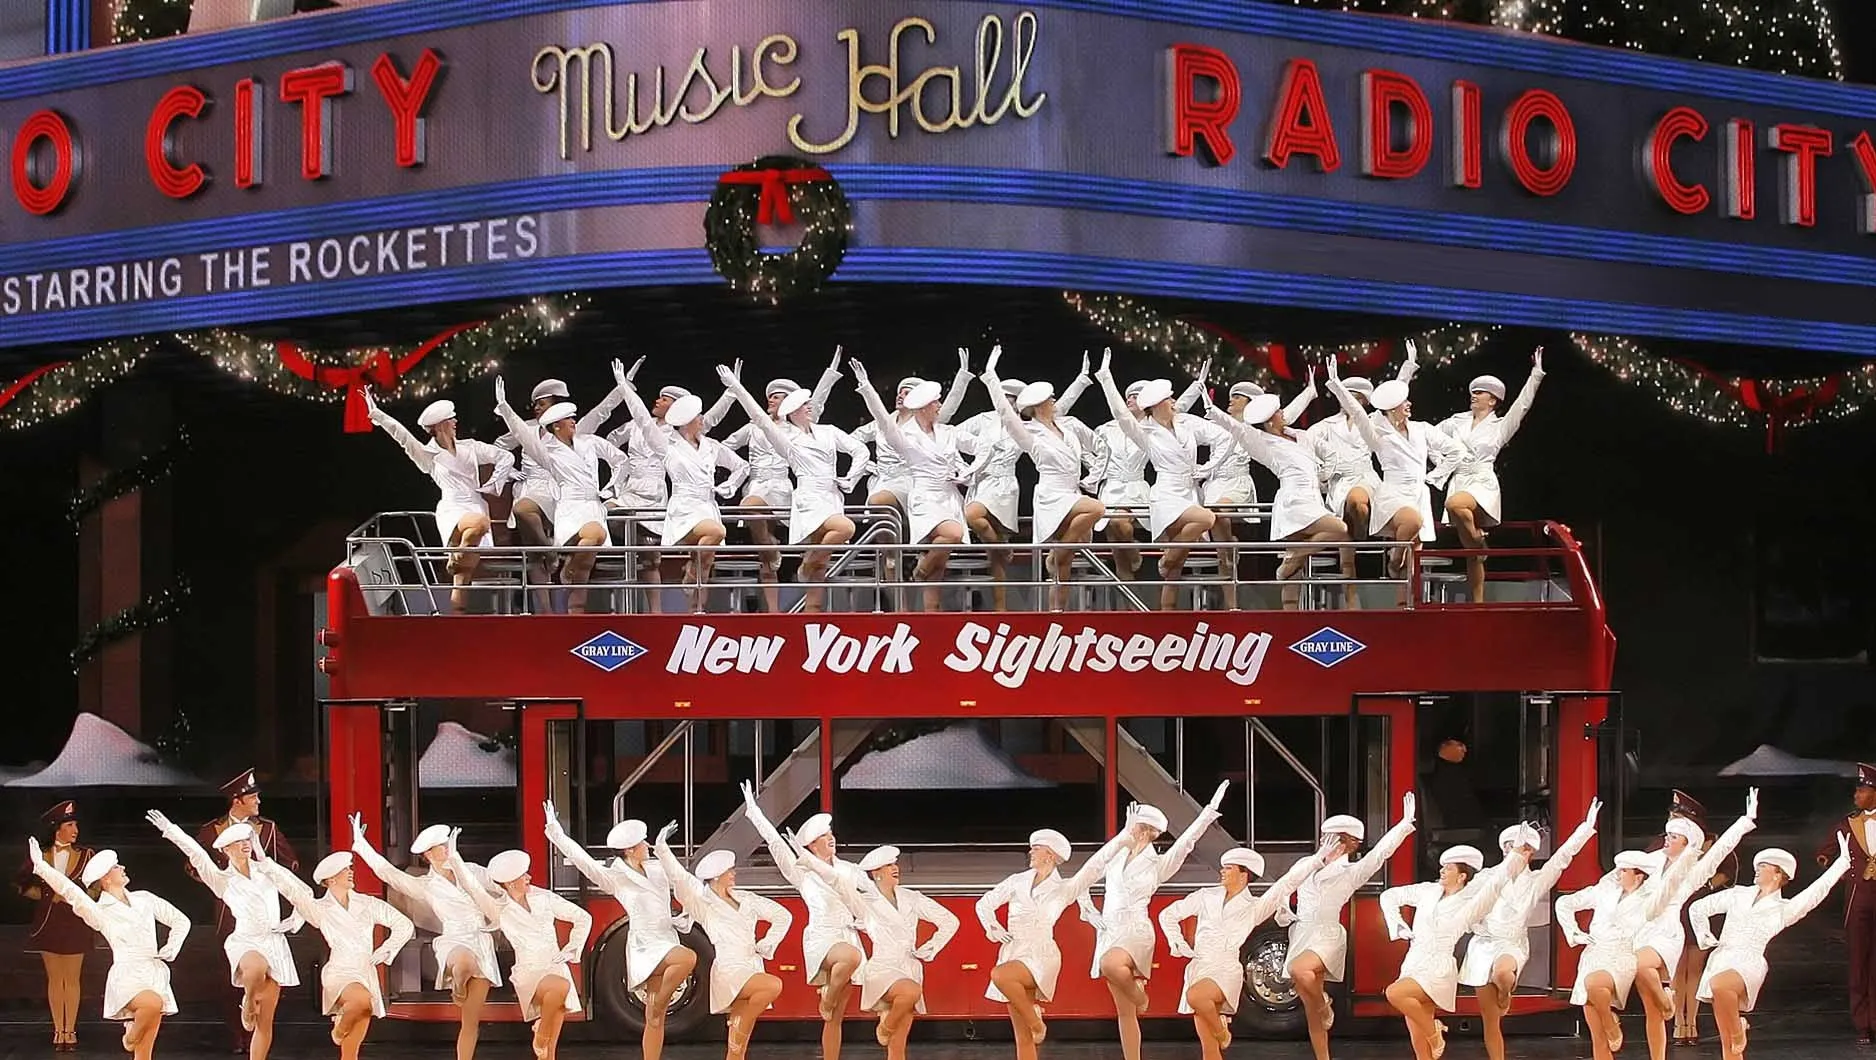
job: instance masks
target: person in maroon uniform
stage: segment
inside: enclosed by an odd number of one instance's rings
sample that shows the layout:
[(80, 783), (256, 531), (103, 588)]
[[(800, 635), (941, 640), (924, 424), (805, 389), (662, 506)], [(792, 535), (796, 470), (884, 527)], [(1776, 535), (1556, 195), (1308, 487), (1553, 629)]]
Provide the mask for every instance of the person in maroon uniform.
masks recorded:
[[(197, 842), (206, 850), (216, 850), (215, 839), (227, 828), (239, 823), (247, 823), (255, 832), (253, 843), (269, 858), (296, 874), (300, 869), (296, 852), (274, 821), (260, 816), (261, 797), (255, 771), (248, 769), (220, 787), (230, 802), (226, 813), (203, 825), (196, 835)], [(225, 940), (234, 928), (234, 918), (219, 899), (216, 904), (216, 938)], [(231, 1023), (231, 1052), (246, 1054), (249, 1050), (249, 1035), (237, 1020)], [(239, 986), (228, 985), (230, 1002), (240, 1005), (243, 992)], [(191, 869), (188, 875), (197, 879), (197, 874)]]
[[(76, 1049), (75, 1023), (80, 1000), (80, 980), (84, 954), (95, 945), (96, 936), (66, 902), (44, 885), (28, 862), (16, 879), (16, 890), (35, 905), (26, 951), (40, 954), (47, 975), (47, 999), (54, 1027), (53, 1050), (68, 1053)], [(42, 857), (56, 872), (77, 881), (94, 852), (78, 843), (79, 825), (74, 802), (68, 800), (55, 805), (42, 816), (47, 838)]]
[(1839, 835), (1849, 835), (1850, 870), (1847, 879), (1845, 934), (1849, 957), (1848, 972), (1851, 1014), (1860, 1044), (1869, 1045), (1876, 1036), (1876, 765), (1859, 764), (1852, 812), (1837, 823), (1830, 837), (1818, 848), (1818, 865), (1828, 865), (1835, 857)]

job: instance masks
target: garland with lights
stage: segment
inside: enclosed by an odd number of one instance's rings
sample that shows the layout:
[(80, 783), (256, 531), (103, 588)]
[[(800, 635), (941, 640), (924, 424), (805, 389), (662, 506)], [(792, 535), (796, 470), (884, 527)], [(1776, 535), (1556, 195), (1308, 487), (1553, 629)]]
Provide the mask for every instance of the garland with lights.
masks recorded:
[(121, 611), (83, 633), (69, 655), (73, 673), (79, 672), (85, 664), (110, 644), (161, 625), (174, 617), (192, 592), (187, 577), (177, 579), (176, 584), (146, 597), (138, 603)]
[(399, 356), (381, 348), (357, 349), (336, 353), (313, 353), (294, 343), (263, 341), (241, 333), (221, 329), (176, 335), (176, 340), (230, 374), (287, 396), (325, 403), (346, 402), (346, 430), (370, 431), (362, 394), (364, 386), (375, 387), (381, 400), (422, 400), (498, 369), (502, 355), (531, 346), (564, 329), (571, 317), (588, 303), (584, 296), (575, 294), (532, 299), (489, 321), (453, 327)]
[(1274, 342), (1249, 342), (1212, 325), (1166, 315), (1136, 299), (1121, 295), (1063, 292), (1064, 301), (1091, 324), (1111, 334), (1120, 343), (1162, 356), (1188, 376), (1195, 376), (1208, 360), (1212, 367), (1210, 383), (1246, 380), (1273, 391), (1279, 382), (1302, 382), (1310, 365), (1325, 364), (1332, 356), (1344, 374), (1392, 375), (1404, 358), (1407, 346), (1412, 345), (1423, 368), (1441, 369), (1475, 354), (1501, 330), (1497, 327), (1450, 324), (1399, 340), (1379, 339), (1337, 345), (1305, 344), (1291, 346)]
[(186, 430), (179, 429), (175, 438), (157, 451), (142, 458), (129, 468), (109, 471), (92, 483), (73, 492), (68, 505), (67, 518), (76, 533), (84, 519), (110, 502), (158, 483), (171, 475), (181, 454), (189, 448), (189, 439)]
[(77, 359), (44, 367), (0, 389), (0, 429), (17, 431), (31, 428), (76, 409), (87, 401), (95, 391), (128, 376), (156, 347), (150, 339), (132, 339), (109, 343), (96, 347)]
[(112, 43), (125, 43), (180, 35), (187, 31), (194, 0), (115, 0), (112, 11)]
[[(706, 244), (717, 272), (737, 291), (777, 304), (785, 298), (816, 291), (842, 262), (852, 228), (851, 207), (841, 187), (826, 170), (796, 157), (766, 156), (721, 175), (705, 216)], [(795, 224), (798, 220), (804, 229), (798, 247), (777, 254), (763, 250), (758, 239), (758, 226)]]

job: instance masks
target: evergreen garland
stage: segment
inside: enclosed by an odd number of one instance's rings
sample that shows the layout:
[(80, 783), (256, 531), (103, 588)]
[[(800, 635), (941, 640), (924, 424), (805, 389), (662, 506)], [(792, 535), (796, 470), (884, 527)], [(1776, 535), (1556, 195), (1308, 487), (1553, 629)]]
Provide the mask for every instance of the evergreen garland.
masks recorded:
[(187, 431), (179, 429), (175, 438), (157, 451), (142, 458), (129, 468), (109, 471), (91, 484), (74, 491), (68, 505), (67, 518), (76, 533), (85, 518), (111, 501), (148, 487), (170, 476), (180, 455), (190, 446)]
[(83, 633), (70, 654), (72, 671), (77, 674), (85, 664), (110, 644), (130, 636), (159, 626), (173, 618), (192, 592), (187, 577), (179, 577), (175, 585), (146, 597), (137, 604), (121, 611)]

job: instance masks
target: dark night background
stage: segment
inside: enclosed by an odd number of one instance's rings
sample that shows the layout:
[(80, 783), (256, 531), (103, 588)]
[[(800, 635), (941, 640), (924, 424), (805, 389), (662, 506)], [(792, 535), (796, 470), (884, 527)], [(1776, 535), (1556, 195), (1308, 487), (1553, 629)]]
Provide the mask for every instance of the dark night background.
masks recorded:
[[(1527, 424), (1502, 462), (1510, 518), (1559, 518), (1593, 549), (1619, 645), (1616, 676), (1650, 765), (1720, 764), (1769, 741), (1796, 753), (1845, 758), (1876, 752), (1870, 677), (1874, 410), (1844, 422), (1792, 432), (1769, 454), (1763, 431), (1718, 427), (1681, 417), (1583, 359), (1561, 333), (1510, 331), (1484, 353), (1415, 384), (1420, 418), (1435, 419), (1462, 407), (1465, 379), (1489, 370), (1519, 385), (1533, 344), (1547, 345), (1549, 377)], [(0, 527), (8, 618), (0, 663), (11, 677), (11, 729), (0, 764), (50, 758), (67, 734), (80, 694), (67, 657), (79, 633), (80, 543), (63, 516), (84, 461), (123, 468), (186, 424), (194, 445), (171, 480), (144, 493), (145, 513), (172, 530), (146, 536), (145, 591), (165, 583), (164, 570), (186, 573), (196, 592), (182, 615), (146, 642), (168, 665), (145, 668), (146, 740), (159, 738), (176, 712), (190, 720), (189, 764), (205, 777), (255, 761), (281, 775), (311, 751), (311, 591), (341, 554), (342, 533), (374, 510), (430, 506), (434, 490), (383, 435), (342, 435), (338, 407), (298, 402), (234, 380), (185, 353), (168, 352), (79, 412), (28, 432), (0, 437), (0, 458), (14, 501)], [(889, 378), (910, 370), (948, 379), (959, 343), (985, 355), (994, 337), (1007, 344), (1007, 374), (1067, 382), (1082, 350), (1107, 344), (1048, 291), (836, 287), (780, 310), (751, 307), (719, 288), (609, 291), (554, 344), (508, 359), (511, 388), (561, 375), (588, 404), (608, 387), (607, 360), (650, 354), (640, 386), (679, 382), (714, 397), (713, 363), (744, 356), (749, 378), (813, 378), (837, 341)], [(1165, 306), (1204, 317), (1243, 336), (1298, 343), (1399, 335), (1442, 322), (1366, 319), (1251, 307)], [(447, 323), (488, 314), (488, 308), (440, 306), (351, 320), (302, 322), (265, 332), (333, 345), (419, 341)], [(1851, 362), (1749, 345), (1731, 348), (1647, 344), (1726, 371), (1795, 375), (1828, 371)], [(1838, 38), (1851, 80), (1876, 81), (1876, 4), (1838, 0)], [(455, 392), (469, 432), (488, 439), (497, 433), (487, 379)], [(70, 350), (0, 351), (0, 379), (11, 379)], [(1781, 632), (1758, 618), (1793, 603), (1829, 620)], [(1167, 374), (1166, 366), (1139, 352), (1117, 353), (1122, 378)], [(850, 425), (864, 415), (848, 380), (838, 388), (828, 419)], [(1850, 661), (1758, 662), (1764, 656), (1836, 656)], [(1106, 418), (1093, 395), (1080, 411), (1093, 422)], [(409, 423), (416, 405), (393, 407)]]

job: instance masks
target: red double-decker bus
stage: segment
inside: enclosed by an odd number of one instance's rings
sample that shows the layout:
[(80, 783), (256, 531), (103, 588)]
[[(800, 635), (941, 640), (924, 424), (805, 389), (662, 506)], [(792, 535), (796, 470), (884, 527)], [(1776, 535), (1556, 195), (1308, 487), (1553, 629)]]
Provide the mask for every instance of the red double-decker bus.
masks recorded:
[[(461, 824), (472, 856), (518, 845), (534, 857), (537, 881), (583, 901), (596, 918), (581, 976), (588, 1017), (635, 1035), (644, 1009), (623, 981), (623, 922), (614, 900), (591, 889), (544, 841), (542, 802), (553, 799), (573, 836), (595, 845), (617, 819), (678, 820), (684, 856), (724, 847), (738, 854), (738, 882), (790, 905), (798, 924), (770, 967), (788, 984), (771, 1017), (819, 1019), (800, 961), (801, 908), (742, 813), (738, 783), (753, 780), (768, 817), (782, 823), (829, 811), (847, 855), (888, 841), (902, 848), (906, 883), (940, 899), (964, 925), (926, 974), (931, 1019), (1001, 1020), (1003, 1007), (983, 997), (995, 953), (971, 911), (975, 898), (1024, 864), (1029, 830), (1055, 826), (1085, 854), (1114, 832), (1130, 800), (1159, 805), (1179, 831), (1222, 778), (1233, 781), (1222, 818), (1154, 906), (1215, 880), (1218, 853), (1242, 842), (1265, 853), (1272, 876), (1314, 848), (1325, 815), (1356, 813), (1375, 837), (1396, 818), (1403, 794), (1420, 790), (1420, 830), (1349, 909), (1352, 965), (1335, 999), (1350, 1016), (1378, 1016), (1405, 945), (1387, 941), (1375, 897), (1382, 888), (1425, 877), (1429, 853), (1458, 840), (1490, 847), (1498, 826), (1524, 819), (1573, 826), (1619, 757), (1617, 696), (1608, 690), (1615, 645), (1582, 547), (1559, 523), (1507, 525), (1494, 532), (1488, 602), (1466, 599), (1463, 552), (1419, 553), (1403, 582), (1364, 582), (1352, 610), (1342, 581), (1307, 582), (1298, 610), (1282, 610), (1270, 544), (1239, 543), (1227, 563), (1195, 552), (1186, 584), (1193, 610), (1146, 610), (1157, 590), (1109, 577), (1105, 547), (1084, 552), (1070, 610), (1046, 612), (1047, 582), (1020, 580), (1043, 567), (1018, 547), (1004, 613), (972, 610), (991, 599), (980, 555), (959, 551), (944, 613), (901, 613), (892, 528), (862, 536), (835, 564), (825, 613), (803, 614), (798, 590), (784, 586), (769, 612), (750, 554), (726, 548), (707, 593), (633, 585), (630, 548), (604, 551), (583, 614), (554, 613), (557, 589), (527, 585), (522, 551), (488, 550), (475, 614), (449, 615), (443, 550), (422, 541), (423, 517), (379, 516), (358, 531), (329, 579), (324, 747), (330, 835), (346, 837), (355, 811), (394, 860), (424, 823)], [(1269, 924), (1249, 942), (1239, 1034), (1288, 1035), (1303, 1019), (1282, 965), (1286, 932)], [(1112, 1019), (1109, 993), (1089, 975), (1093, 930), (1070, 914), (1056, 928), (1065, 963), (1050, 1019)], [(1533, 926), (1533, 955), (1512, 1015), (1562, 1011), (1575, 960), (1549, 922)], [(454, 1020), (447, 996), (431, 994), (428, 947), (409, 947), (391, 976), (393, 1018)], [(1462, 819), (1427, 779), (1442, 737), (1466, 739), (1468, 783), (1490, 831)], [(713, 1029), (702, 990), (686, 989), (671, 1003), (670, 1033)], [(1564, 873), (1564, 889), (1593, 882), (1600, 870), (1595, 846)], [(1155, 977), (1171, 979), (1181, 965), (1160, 946)], [(699, 929), (689, 937), (705, 976), (710, 947)], [(485, 1018), (519, 1019), (497, 992)]]

